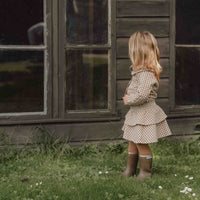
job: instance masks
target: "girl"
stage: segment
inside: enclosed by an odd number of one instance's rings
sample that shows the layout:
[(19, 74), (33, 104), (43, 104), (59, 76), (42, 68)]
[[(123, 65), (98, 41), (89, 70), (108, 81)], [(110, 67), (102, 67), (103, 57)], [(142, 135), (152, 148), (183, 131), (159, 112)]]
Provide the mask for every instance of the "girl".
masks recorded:
[(139, 159), (140, 170), (137, 179), (141, 180), (152, 176), (152, 152), (148, 144), (151, 143), (157, 142), (159, 138), (167, 136), (172, 134), (167, 123), (166, 118), (167, 116), (161, 108), (157, 105), (155, 101), (159, 85), (159, 78), (162, 68), (159, 63), (159, 50), (157, 45), (157, 41), (151, 33), (147, 31), (139, 31), (130, 36), (129, 42), (129, 54), (132, 64), (130, 68), (132, 77), (126, 90), (125, 94), (123, 98), (124, 105), (129, 105), (130, 109), (126, 115), (124, 124), (122, 130), (124, 131), (123, 138), (129, 141), (128, 151), (127, 156), (127, 165), (126, 169), (123, 173), (124, 176), (130, 176), (136, 174), (137, 163)]

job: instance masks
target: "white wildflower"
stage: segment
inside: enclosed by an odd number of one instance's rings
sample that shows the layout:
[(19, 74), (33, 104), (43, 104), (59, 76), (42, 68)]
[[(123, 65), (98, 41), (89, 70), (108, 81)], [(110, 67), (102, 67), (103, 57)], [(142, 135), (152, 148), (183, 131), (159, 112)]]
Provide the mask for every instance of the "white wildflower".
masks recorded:
[(185, 187), (184, 190), (179, 191), (182, 193), (186, 193), (188, 188), (189, 187)]
[(187, 194), (192, 191), (192, 188), (185, 187), (183, 191), (182, 189), (180, 192), (186, 194)]
[(176, 176), (177, 176), (177, 174), (173, 175)]
[(36, 183), (36, 186), (38, 186), (38, 183)]
[(99, 174), (102, 174), (102, 171), (99, 171)]
[(189, 176), (190, 175), (186, 175), (185, 178), (188, 178)]
[(32, 185), (29, 186), (32, 188)]
[(107, 171), (104, 173), (108, 174), (110, 172)]
[(195, 192), (194, 194), (193, 192), (192, 196), (196, 196)]
[(42, 180), (40, 183), (41, 186), (42, 182)]
[(159, 189), (162, 189), (162, 186), (158, 186)]
[(193, 180), (193, 177), (188, 178), (191, 180)]

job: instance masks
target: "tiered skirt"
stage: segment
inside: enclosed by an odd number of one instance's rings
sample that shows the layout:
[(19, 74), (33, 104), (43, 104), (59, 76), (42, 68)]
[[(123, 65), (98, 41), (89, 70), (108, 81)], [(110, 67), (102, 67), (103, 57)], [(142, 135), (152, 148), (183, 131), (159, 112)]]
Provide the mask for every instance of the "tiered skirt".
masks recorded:
[(124, 131), (123, 138), (129, 141), (133, 141), (135, 143), (140, 143), (144, 144), (157, 142), (159, 138), (165, 137), (171, 135), (172, 135), (172, 133), (170, 129), (166, 120), (167, 116), (164, 112), (155, 102), (155, 100), (152, 101), (139, 106), (131, 106), (129, 111), (128, 112), (125, 117), (124, 126), (123, 124), (122, 130)]

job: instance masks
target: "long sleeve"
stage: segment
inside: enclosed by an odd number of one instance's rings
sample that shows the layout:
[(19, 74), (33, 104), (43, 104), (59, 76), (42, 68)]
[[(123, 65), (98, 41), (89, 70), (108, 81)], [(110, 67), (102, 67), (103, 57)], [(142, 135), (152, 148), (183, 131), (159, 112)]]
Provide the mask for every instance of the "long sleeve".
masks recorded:
[(136, 91), (136, 92), (128, 94), (127, 101), (128, 105), (139, 105), (143, 104), (147, 102), (152, 89), (154, 84), (157, 84), (157, 81), (153, 73), (153, 72), (148, 71), (144, 71), (137, 74), (138, 82), (138, 87)]

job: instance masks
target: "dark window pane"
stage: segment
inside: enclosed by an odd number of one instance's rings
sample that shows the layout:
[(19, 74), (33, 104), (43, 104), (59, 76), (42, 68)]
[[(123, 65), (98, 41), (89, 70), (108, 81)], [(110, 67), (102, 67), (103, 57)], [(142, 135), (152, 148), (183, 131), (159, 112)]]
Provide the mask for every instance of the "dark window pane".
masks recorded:
[(196, 0), (176, 0), (176, 44), (200, 44), (200, 25), (199, 27), (200, 21), (200, 14), (199, 10), (200, 6), (200, 1)]
[(0, 109), (0, 113), (17, 112), (28, 112), (43, 111), (44, 109), (43, 103), (44, 97), (43, 92), (44, 94), (44, 79), (43, 81), (44, 72), (43, 51), (0, 51)]
[(66, 54), (67, 65), (66, 76), (66, 108), (69, 110), (73, 110), (96, 109), (106, 109), (107, 107), (108, 80), (108, 52), (104, 50), (84, 50), (86, 51), (78, 50), (69, 50)]
[(175, 85), (176, 93), (175, 91), (176, 103), (178, 105), (183, 105), (200, 104), (200, 66), (199, 68), (200, 62), (200, 48), (176, 48), (176, 66), (175, 75), (176, 73)]
[(65, 0), (67, 1), (66, 8), (66, 25), (67, 43), (70, 44), (107, 44), (108, 42), (108, 0)]
[(3, 0), (1, 1), (0, 2), (0, 45), (38, 45), (43, 44), (43, 0), (32, 0), (34, 1), (26, 0)]

